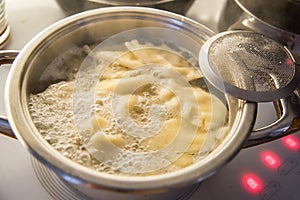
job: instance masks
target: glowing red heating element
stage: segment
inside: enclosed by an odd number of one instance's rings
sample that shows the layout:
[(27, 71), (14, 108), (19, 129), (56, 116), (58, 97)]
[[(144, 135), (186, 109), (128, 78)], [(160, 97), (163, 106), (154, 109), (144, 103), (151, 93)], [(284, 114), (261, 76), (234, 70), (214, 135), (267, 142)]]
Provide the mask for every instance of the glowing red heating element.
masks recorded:
[(265, 151), (261, 153), (261, 159), (264, 164), (268, 167), (274, 169), (280, 166), (281, 164), (281, 160), (278, 155), (271, 151)]
[(299, 150), (300, 148), (300, 142), (298, 138), (293, 135), (289, 135), (282, 138), (282, 140), (283, 144), (289, 149), (295, 151)]
[(243, 185), (247, 191), (248, 191), (255, 194), (260, 193), (263, 188), (263, 183), (261, 179), (255, 174), (251, 173), (245, 173), (242, 177), (242, 181)]

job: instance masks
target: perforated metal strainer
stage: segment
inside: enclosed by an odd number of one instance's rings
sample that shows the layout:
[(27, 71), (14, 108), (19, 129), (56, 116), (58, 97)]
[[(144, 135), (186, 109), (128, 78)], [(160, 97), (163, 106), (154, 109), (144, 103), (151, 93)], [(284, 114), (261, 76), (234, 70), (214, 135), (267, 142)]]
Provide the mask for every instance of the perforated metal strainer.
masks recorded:
[(299, 83), (299, 71), (296, 66), (294, 57), (284, 46), (263, 35), (254, 32), (244, 31), (226, 31), (218, 34), (209, 39), (202, 47), (199, 56), (200, 68), (206, 79), (218, 89), (241, 99), (257, 102), (267, 102), (277, 100), (291, 94), (295, 89)]

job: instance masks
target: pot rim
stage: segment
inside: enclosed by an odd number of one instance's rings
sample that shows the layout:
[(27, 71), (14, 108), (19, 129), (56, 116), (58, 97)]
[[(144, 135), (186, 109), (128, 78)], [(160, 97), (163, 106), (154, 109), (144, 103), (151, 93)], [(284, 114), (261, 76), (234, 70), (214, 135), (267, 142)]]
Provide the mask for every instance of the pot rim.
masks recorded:
[(23, 145), (39, 160), (59, 174), (61, 178), (73, 183), (99, 189), (108, 189), (126, 192), (131, 191), (152, 191), (174, 189), (174, 187), (181, 187), (201, 181), (214, 173), (234, 156), (241, 148), (254, 124), (256, 113), (256, 104), (239, 100), (238, 106), (243, 109), (239, 111), (239, 120), (231, 130), (224, 142), (220, 145), (207, 157), (201, 161), (183, 169), (169, 173), (160, 175), (135, 177), (112, 175), (86, 168), (64, 157), (47, 143), (38, 132), (30, 118), (27, 108), (27, 104), (25, 90), (22, 76), (27, 70), (22, 68), (28, 63), (28, 59), (46, 43), (48, 38), (63, 30), (74, 23), (78, 23), (88, 17), (97, 17), (97, 15), (118, 13), (145, 14), (164, 17), (169, 17), (182, 23), (186, 23), (193, 28), (200, 29), (209, 36), (213, 33), (210, 30), (196, 22), (183, 16), (165, 11), (158, 10), (150, 8), (134, 7), (112, 7), (110, 8), (102, 8), (81, 13), (64, 19), (47, 28), (39, 34), (25, 46), (13, 64), (7, 80), (9, 80), (5, 88), (6, 106), (9, 121), (14, 132)]
[(243, 11), (251, 17), (253, 18), (268, 28), (269, 28), (282, 33), (283, 34), (291, 36), (300, 37), (300, 34), (295, 33), (288, 31), (276, 26), (269, 23), (263, 20), (257, 16), (253, 14), (250, 10), (243, 5), (240, 0), (234, 0), (234, 1), (242, 11)]
[(138, 4), (140, 6), (144, 6), (155, 5), (165, 3), (176, 1), (179, 1), (177, 0), (146, 0), (147, 1), (136, 3), (138, 2), (133, 2), (130, 0), (128, 0), (124, 2), (124, 0), (92, 0), (87, 0), (94, 3), (101, 3), (109, 5), (120, 6), (133, 6)]

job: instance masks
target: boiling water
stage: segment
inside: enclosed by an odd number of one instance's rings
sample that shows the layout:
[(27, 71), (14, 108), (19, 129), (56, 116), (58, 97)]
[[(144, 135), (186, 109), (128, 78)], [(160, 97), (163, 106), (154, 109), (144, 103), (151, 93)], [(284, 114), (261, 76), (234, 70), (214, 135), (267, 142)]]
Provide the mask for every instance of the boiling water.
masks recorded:
[(32, 119), (36, 126), (39, 131), (46, 141), (54, 147), (58, 151), (64, 156), (82, 165), (96, 170), (103, 171), (107, 170), (104, 165), (102, 165), (88, 153), (83, 144), (78, 134), (73, 118), (73, 105), (72, 92), (74, 89), (74, 80), (69, 82), (62, 82), (49, 86), (49, 88), (43, 92), (35, 95), (31, 95), (29, 107), (31, 112)]
[[(164, 50), (152, 48), (147, 48), (135, 52), (125, 53), (109, 65), (99, 77), (99, 81), (93, 91), (92, 97), (80, 93), (75, 80), (69, 81), (63, 81), (49, 86), (45, 91), (30, 96), (29, 106), (33, 122), (45, 140), (64, 156), (84, 166), (101, 172), (131, 175), (149, 175), (165, 173), (189, 166), (209, 153), (222, 139), (227, 133), (226, 108), (220, 100), (199, 88), (191, 87), (187, 82), (192, 79), (197, 78), (202, 75), (188, 62), (182, 57)], [(88, 98), (92, 99), (91, 111), (84, 117), (85, 107), (80, 105), (83, 101)], [(75, 119), (79, 112), (80, 121)], [(90, 80), (86, 79), (88, 85)], [(77, 105), (78, 109), (74, 109)]]

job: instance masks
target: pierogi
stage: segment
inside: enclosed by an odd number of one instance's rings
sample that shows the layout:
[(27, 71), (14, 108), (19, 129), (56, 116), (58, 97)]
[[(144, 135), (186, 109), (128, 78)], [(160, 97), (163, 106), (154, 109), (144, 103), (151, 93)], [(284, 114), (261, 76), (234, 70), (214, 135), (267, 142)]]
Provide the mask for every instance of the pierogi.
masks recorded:
[[(89, 97), (83, 96), (82, 98), (92, 98), (91, 112), (85, 120), (88, 131), (81, 129), (74, 117), (74, 95), (77, 91), (76, 79), (61, 81), (51, 85), (44, 91), (30, 96), (29, 105), (32, 118), (37, 128), (46, 141), (64, 156), (83, 166), (102, 172), (126, 175), (153, 175), (171, 172), (191, 165), (209, 154), (222, 140), (228, 132), (228, 113), (226, 105), (215, 96), (200, 88), (189, 84), (189, 81), (202, 77), (195, 60), (187, 57), (181, 52), (168, 47), (163, 48), (152, 45), (142, 46), (136, 41), (131, 41), (126, 44), (129, 50), (116, 56), (116, 52), (109, 51), (93, 52), (93, 59), (110, 61), (108, 62), (96, 62), (100, 65), (104, 65), (93, 90), (93, 96)], [(139, 49), (131, 50), (131, 45), (140, 45)], [(93, 51), (87, 46), (83, 48), (89, 53)]]

